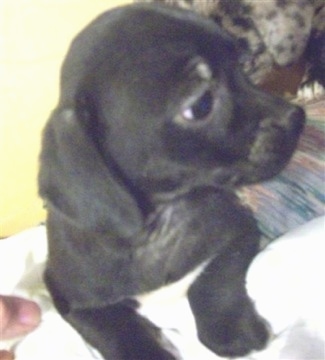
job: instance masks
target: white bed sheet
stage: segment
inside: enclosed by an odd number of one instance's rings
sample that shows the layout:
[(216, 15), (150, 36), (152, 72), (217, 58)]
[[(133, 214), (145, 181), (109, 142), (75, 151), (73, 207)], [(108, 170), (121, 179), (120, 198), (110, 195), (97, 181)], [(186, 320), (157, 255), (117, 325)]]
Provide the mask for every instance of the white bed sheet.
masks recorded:
[[(265, 360), (288, 359), (297, 360), (324, 360), (325, 329), (324, 294), (325, 217), (320, 217), (278, 239), (257, 256), (250, 268), (247, 278), (248, 291), (255, 302), (258, 310), (269, 322), (275, 334), (274, 338), (265, 351), (252, 354), (244, 359)], [(100, 355), (83, 341), (81, 337), (60, 316), (55, 310), (42, 280), (42, 275), (47, 254), (46, 234), (44, 226), (40, 226), (23, 232), (0, 242), (0, 294), (13, 294), (33, 299), (42, 307), (42, 322), (37, 329), (25, 337), (6, 341), (0, 341), (0, 349), (14, 349), (17, 360), (58, 360), (86, 360), (101, 359)], [(184, 298), (170, 308), (170, 304), (156, 312), (155, 322), (163, 327), (166, 335), (178, 348), (183, 360), (215, 360), (220, 358), (201, 346), (190, 329), (195, 330), (194, 322), (189, 310), (187, 302)], [(173, 310), (178, 315), (171, 315)], [(166, 319), (172, 320), (166, 323)]]

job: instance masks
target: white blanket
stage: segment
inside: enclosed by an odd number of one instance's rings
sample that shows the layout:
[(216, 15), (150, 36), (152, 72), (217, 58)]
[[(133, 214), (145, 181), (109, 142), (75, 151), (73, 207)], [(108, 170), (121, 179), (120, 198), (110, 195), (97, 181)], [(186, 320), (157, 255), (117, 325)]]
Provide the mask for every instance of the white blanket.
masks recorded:
[[(302, 360), (320, 360), (325, 358), (324, 351), (325, 337), (324, 318), (325, 290), (324, 292), (325, 217), (320, 217), (278, 239), (265, 249), (254, 261), (250, 268), (247, 279), (248, 292), (255, 301), (258, 310), (269, 322), (275, 335), (266, 350), (252, 354), (244, 359), (269, 360), (283, 359)], [(101, 359), (100, 355), (83, 341), (81, 337), (65, 322), (55, 310), (42, 280), (42, 275), (47, 252), (45, 227), (38, 227), (23, 232), (0, 242), (0, 294), (14, 294), (32, 299), (41, 305), (43, 315), (41, 324), (35, 331), (23, 338), (9, 341), (0, 341), (0, 349), (14, 349), (17, 360), (78, 360)], [(184, 360), (215, 360), (219, 358), (199, 344), (191, 330), (195, 331), (194, 321), (189, 311), (187, 301), (184, 299), (173, 306), (178, 316), (171, 316), (172, 308), (158, 309), (162, 317), (157, 316), (156, 323), (165, 326), (165, 334), (178, 348)], [(160, 323), (160, 319), (172, 319), (168, 324)]]

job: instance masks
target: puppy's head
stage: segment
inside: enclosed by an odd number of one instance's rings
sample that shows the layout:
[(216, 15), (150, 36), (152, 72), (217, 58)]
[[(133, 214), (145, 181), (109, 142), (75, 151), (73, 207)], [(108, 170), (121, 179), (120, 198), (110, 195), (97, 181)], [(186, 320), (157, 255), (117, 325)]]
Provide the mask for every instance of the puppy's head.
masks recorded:
[(120, 228), (119, 218), (130, 218), (129, 226), (123, 227), (122, 236), (127, 236), (141, 227), (143, 211), (139, 205), (158, 193), (172, 193), (193, 185), (238, 185), (267, 179), (279, 172), (289, 160), (303, 126), (304, 114), (299, 108), (259, 91), (248, 82), (237, 66), (237, 51), (231, 39), (213, 22), (187, 11), (149, 4), (127, 6), (104, 14), (87, 27), (73, 42), (62, 69), (61, 94), (60, 102), (45, 129), (40, 177), (40, 192), (54, 207), (73, 219), (87, 218), (83, 222), (85, 226)]

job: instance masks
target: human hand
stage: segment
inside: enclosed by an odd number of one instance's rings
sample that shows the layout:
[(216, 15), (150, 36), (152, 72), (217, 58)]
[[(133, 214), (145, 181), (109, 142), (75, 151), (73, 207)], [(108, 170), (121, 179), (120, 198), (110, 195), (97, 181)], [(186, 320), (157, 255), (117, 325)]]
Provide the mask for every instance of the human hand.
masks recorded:
[[(11, 296), (4, 296), (0, 295), (0, 340), (4, 340), (25, 335), (35, 329), (40, 322), (41, 316), (41, 312), (39, 306), (35, 302), (17, 297)], [(13, 355), (9, 351), (0, 350), (0, 360), (8, 360), (13, 359)]]

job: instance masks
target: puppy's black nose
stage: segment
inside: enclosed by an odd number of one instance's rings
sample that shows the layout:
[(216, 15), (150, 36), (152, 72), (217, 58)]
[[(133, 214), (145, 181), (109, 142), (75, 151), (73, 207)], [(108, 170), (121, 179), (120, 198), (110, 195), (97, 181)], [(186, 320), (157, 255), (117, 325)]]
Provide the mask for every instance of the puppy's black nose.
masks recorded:
[(300, 135), (304, 128), (306, 116), (304, 110), (300, 107), (295, 105), (288, 115), (288, 124), (293, 136), (295, 136), (295, 137)]

